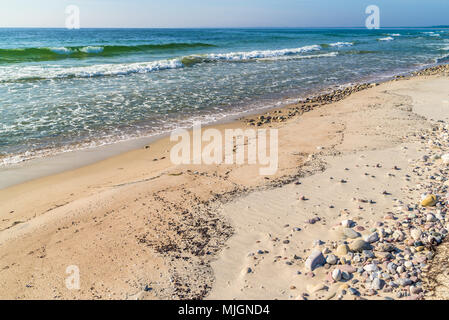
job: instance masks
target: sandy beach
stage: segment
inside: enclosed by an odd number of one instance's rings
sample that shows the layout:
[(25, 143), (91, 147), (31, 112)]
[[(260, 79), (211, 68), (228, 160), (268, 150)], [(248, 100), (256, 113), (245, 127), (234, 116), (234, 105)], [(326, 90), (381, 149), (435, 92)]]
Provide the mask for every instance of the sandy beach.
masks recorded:
[[(379, 84), (357, 85), (233, 122), (212, 126), (221, 131), (231, 128), (277, 128), (279, 133), (279, 169), (273, 177), (260, 176), (258, 165), (172, 165), (169, 152), (174, 144), (166, 137), (151, 143), (147, 147), (124, 153), (90, 165), (37, 179), (0, 190), (0, 299), (390, 299), (448, 299), (447, 273), (437, 271), (447, 259), (447, 242), (442, 242), (449, 226), (446, 214), (447, 164), (442, 156), (449, 153), (449, 67), (445, 65)], [(77, 266), (80, 271), (80, 290), (69, 290), (65, 283), (68, 266)], [(430, 194), (438, 197), (430, 207), (421, 204)]]

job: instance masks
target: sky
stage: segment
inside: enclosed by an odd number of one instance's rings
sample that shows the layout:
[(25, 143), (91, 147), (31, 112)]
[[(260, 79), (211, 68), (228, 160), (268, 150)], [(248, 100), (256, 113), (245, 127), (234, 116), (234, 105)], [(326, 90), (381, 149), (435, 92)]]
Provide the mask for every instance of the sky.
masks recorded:
[(80, 10), (80, 28), (104, 27), (135, 28), (157, 27), (168, 28), (235, 27), (363, 27), (368, 15), (364, 13), (367, 6), (376, 4), (380, 9), (380, 23), (382, 27), (449, 25), (449, 0), (281, 0), (70, 0), (0, 0), (0, 27), (64, 27), (67, 15), (65, 11), (68, 5), (77, 5)]

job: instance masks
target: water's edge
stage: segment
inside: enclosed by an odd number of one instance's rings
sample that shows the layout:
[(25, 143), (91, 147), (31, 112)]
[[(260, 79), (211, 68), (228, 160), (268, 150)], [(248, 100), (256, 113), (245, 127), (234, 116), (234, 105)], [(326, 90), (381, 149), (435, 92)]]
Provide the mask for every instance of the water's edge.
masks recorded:
[[(170, 132), (164, 132), (162, 133), (116, 142), (110, 144), (77, 150), (64, 152), (32, 159), (16, 164), (4, 167), (0, 167), (0, 190), (16, 185), (40, 178), (76, 169), (99, 162), (103, 160), (142, 148), (147, 145), (169, 136)], [(327, 90), (320, 90), (303, 97), (285, 99), (277, 104), (241, 112), (226, 116), (219, 120), (207, 123), (203, 123), (204, 126), (212, 126), (234, 122), (243, 117), (259, 114), (274, 109), (278, 109), (290, 105), (296, 101), (318, 96), (332, 92), (335, 88), (330, 88)], [(385, 83), (397, 77), (410, 75), (414, 72), (445, 64), (446, 63), (436, 63), (416, 68), (412, 68), (408, 71), (379, 77), (374, 77), (365, 81), (356, 82), (347, 85), (354, 85), (368, 83)], [(189, 130), (193, 127), (186, 127), (184, 128)], [(343, 87), (346, 85), (341, 85), (338, 87)]]

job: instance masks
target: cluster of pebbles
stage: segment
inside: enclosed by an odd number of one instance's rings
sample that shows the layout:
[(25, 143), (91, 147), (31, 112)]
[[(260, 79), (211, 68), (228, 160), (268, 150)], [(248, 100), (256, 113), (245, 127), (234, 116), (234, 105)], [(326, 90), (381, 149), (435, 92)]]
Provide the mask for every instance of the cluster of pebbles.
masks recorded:
[(443, 65), (440, 65), (426, 69), (421, 71), (417, 71), (412, 74), (415, 76), (423, 76), (438, 75), (442, 75), (449, 76), (449, 65), (447, 64)]
[(354, 93), (379, 85), (378, 83), (365, 83), (363, 84), (358, 84), (342, 88), (336, 89), (331, 92), (301, 100), (296, 104), (289, 107), (283, 110), (275, 110), (262, 115), (255, 119), (251, 118), (245, 120), (248, 126), (261, 126), (265, 124), (280, 122), (284, 122), (293, 117), (299, 116), (316, 108), (321, 106), (342, 100)]
[[(301, 115), (318, 107), (339, 101), (354, 93), (379, 85), (379, 83), (363, 83), (361, 84), (357, 84), (333, 90), (331, 92), (308, 98), (298, 101), (298, 103), (283, 110), (276, 110), (268, 112), (255, 118), (244, 119), (248, 126), (262, 126), (266, 124), (284, 122), (291, 118)], [(423, 70), (414, 72), (412, 74), (405, 76), (403, 75), (394, 77), (396, 78), (391, 81), (395, 81), (416, 76), (425, 76), (438, 75), (449, 76), (449, 65), (438, 65), (438, 66), (427, 68)]]
[[(305, 262), (305, 268), (312, 277), (316, 268), (326, 268), (327, 280), (308, 291), (317, 292), (335, 285), (339, 288), (321, 297), (325, 299), (338, 299), (351, 298), (355, 299), (372, 298), (422, 300), (430, 293), (425, 280), (437, 246), (443, 242), (449, 230), (448, 210), (449, 206), (449, 125), (442, 121), (433, 122), (433, 129), (419, 134), (416, 138), (424, 146), (425, 154), (421, 159), (410, 161), (410, 172), (418, 178), (420, 183), (411, 190), (422, 194), (415, 202), (396, 200), (395, 212), (386, 212), (382, 220), (377, 222), (368, 230), (350, 220), (341, 221), (343, 240), (317, 244)], [(297, 299), (307, 299), (308, 294), (303, 294)]]

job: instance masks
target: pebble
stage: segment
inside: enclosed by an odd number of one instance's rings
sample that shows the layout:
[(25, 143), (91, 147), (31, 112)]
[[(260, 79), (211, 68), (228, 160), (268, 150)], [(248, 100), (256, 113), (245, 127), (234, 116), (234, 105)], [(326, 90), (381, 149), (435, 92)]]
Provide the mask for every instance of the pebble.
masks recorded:
[(421, 206), (426, 207), (430, 207), (435, 206), (437, 202), (437, 198), (436, 196), (432, 194), (425, 197), (421, 202)]
[(361, 236), (360, 233), (357, 232), (350, 228), (344, 228), (343, 231), (344, 236), (348, 237), (346, 238), (354, 239), (359, 238)]
[(316, 268), (325, 264), (326, 262), (326, 260), (323, 255), (321, 251), (317, 250), (314, 250), (309, 256), (306, 261), (305, 264), (305, 268), (310, 271), (312, 271)]
[(364, 240), (369, 243), (373, 243), (378, 241), (379, 240), (379, 236), (377, 232), (375, 232), (371, 233), (371, 234), (364, 237)]
[(348, 245), (344, 244), (342, 244), (337, 247), (336, 252), (338, 256), (342, 256), (346, 255), (349, 251), (349, 249)]
[(359, 239), (358, 240), (354, 240), (349, 246), (350, 250), (356, 252), (361, 252), (364, 250), (370, 249), (369, 246), (369, 244), (363, 240)]
[(416, 241), (418, 241), (421, 237), (422, 235), (422, 231), (420, 229), (416, 229), (416, 228), (411, 230), (411, 237)]
[(332, 271), (332, 279), (336, 281), (340, 281), (342, 277), (342, 273), (340, 269), (336, 269)]
[(355, 223), (351, 220), (343, 220), (341, 223), (342, 226), (346, 228), (351, 228), (354, 224)]
[(335, 255), (331, 254), (329, 255), (328, 255), (326, 259), (326, 263), (328, 263), (330, 265), (335, 265), (337, 263), (338, 259)]
[(401, 278), (397, 280), (400, 286), (404, 286), (402, 287), (408, 286), (412, 284), (412, 281), (410, 279), (406, 278)]
[(376, 278), (372, 281), (371, 288), (374, 290), (380, 290), (382, 289), (384, 285), (384, 281), (378, 278)]
[(368, 272), (373, 272), (378, 271), (378, 269), (377, 265), (373, 264), (369, 264), (365, 266), (364, 267), (363, 269)]

